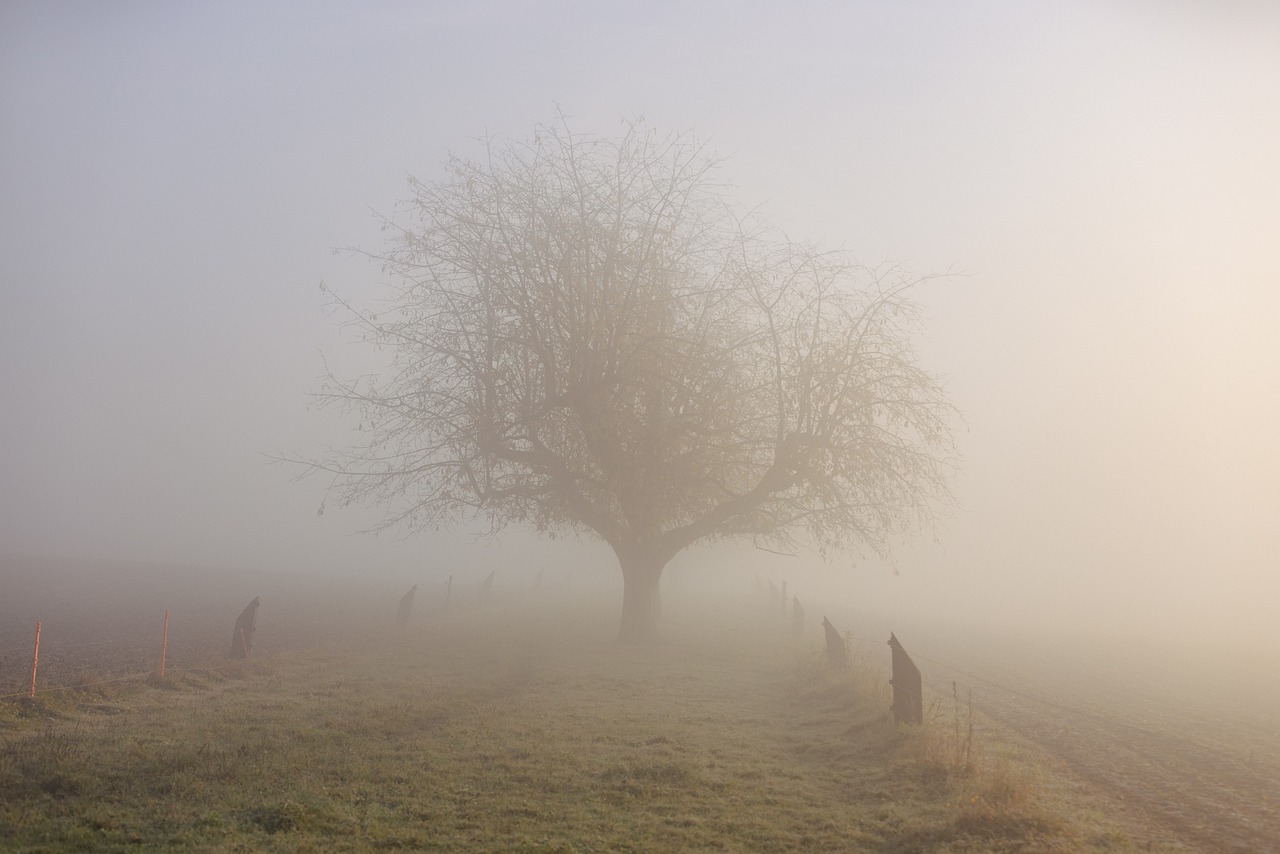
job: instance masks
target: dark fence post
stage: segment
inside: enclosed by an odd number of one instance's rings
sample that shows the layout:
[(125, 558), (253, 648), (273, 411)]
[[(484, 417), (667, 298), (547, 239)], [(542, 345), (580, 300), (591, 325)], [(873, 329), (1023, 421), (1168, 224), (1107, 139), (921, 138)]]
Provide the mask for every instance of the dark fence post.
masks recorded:
[(915, 723), (919, 724), (923, 722), (922, 681), (920, 672), (892, 632), (888, 643), (891, 648), (892, 663), (893, 713), (899, 722)]
[(34, 698), (36, 691), (36, 679), (37, 675), (39, 646), (42, 622), (38, 620), (36, 623), (30, 683), (29, 696)]
[(414, 585), (409, 591), (404, 594), (400, 600), (396, 620), (398, 626), (403, 628), (408, 622), (410, 618), (417, 585)]
[(229, 653), (230, 657), (248, 659), (250, 655), (256, 628), (256, 617), (260, 603), (260, 597), (255, 597), (240, 614), (236, 621)]
[(826, 654), (829, 666), (835, 669), (847, 669), (848, 659), (847, 647), (844, 640), (840, 634), (830, 622), (828, 618), (824, 616), (823, 624), (825, 632), (826, 646)]

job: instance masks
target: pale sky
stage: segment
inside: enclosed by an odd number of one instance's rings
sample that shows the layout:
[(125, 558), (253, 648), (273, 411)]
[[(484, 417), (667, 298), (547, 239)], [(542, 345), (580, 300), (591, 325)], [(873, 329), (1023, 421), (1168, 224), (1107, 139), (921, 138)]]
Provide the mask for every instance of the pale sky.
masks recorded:
[[(1238, 631), (1280, 642), (1280, 190), (1280, 6), (1270, 3), (733, 3), (727, 2), (71, 3), (10, 1), (0, 6), (0, 552), (105, 557), (325, 573), (478, 570), (515, 559), (569, 565), (581, 554), (611, 574), (607, 553), (574, 544), (533, 545), (513, 530), (498, 549), (476, 549), (463, 534), (363, 537), (374, 511), (316, 512), (324, 482), (290, 483), (291, 469), (266, 464), (266, 453), (316, 454), (350, 436), (336, 414), (307, 410), (324, 362), (354, 371), (369, 363), (324, 314), (320, 281), (355, 299), (377, 299), (380, 271), (333, 248), (384, 246), (372, 212), (393, 213), (410, 174), (431, 181), (448, 151), (466, 152), (483, 133), (525, 135), (563, 110), (577, 130), (609, 133), (637, 115), (663, 131), (693, 130), (724, 156), (739, 199), (791, 234), (924, 273), (960, 272), (919, 292), (929, 316), (921, 351), (962, 410), (960, 511), (898, 552), (894, 573), (880, 561), (839, 559), (825, 570), (856, 593), (903, 610), (987, 609), (1047, 624), (1160, 624), (1174, 633)], [(736, 553), (744, 572), (798, 573), (809, 561)]]

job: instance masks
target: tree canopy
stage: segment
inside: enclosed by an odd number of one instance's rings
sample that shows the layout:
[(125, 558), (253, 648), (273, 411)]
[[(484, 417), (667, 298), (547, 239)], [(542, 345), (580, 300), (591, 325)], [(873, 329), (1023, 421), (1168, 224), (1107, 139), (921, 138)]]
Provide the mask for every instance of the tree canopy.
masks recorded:
[(498, 528), (516, 522), (543, 532), (571, 531), (600, 537), (617, 553), (624, 576), (623, 638), (644, 638), (655, 629), (659, 575), (669, 559), (693, 543), (743, 537), (769, 548), (807, 544), (823, 549), (863, 544), (883, 553), (894, 535), (928, 522), (949, 491), (951, 409), (940, 382), (918, 364), (912, 341), (920, 313), (909, 294), (912, 278), (863, 266), (845, 252), (825, 251), (790, 239), (737, 208), (719, 174), (721, 164), (689, 135), (665, 135), (631, 124), (617, 137), (581, 136), (562, 126), (540, 126), (530, 140), (490, 139), (480, 159), (449, 158), (442, 180), (412, 184), (392, 245), (377, 256), (393, 282), (387, 306), (376, 315), (342, 302), (364, 337), (392, 353), (389, 373), (350, 382), (331, 377), (321, 396), (359, 411), (366, 441), (315, 467), (336, 473), (334, 488), (344, 502), (377, 502), (389, 508), (384, 524), (428, 528), (478, 512)]

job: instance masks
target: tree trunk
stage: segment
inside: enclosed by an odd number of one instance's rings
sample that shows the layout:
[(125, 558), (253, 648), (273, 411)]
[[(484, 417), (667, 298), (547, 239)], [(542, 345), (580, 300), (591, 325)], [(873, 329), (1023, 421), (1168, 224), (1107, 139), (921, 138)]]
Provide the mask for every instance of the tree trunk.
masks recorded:
[(659, 581), (666, 562), (651, 554), (641, 553), (624, 556), (618, 555), (624, 579), (622, 618), (619, 640), (624, 643), (643, 643), (656, 639), (657, 621), (660, 611)]

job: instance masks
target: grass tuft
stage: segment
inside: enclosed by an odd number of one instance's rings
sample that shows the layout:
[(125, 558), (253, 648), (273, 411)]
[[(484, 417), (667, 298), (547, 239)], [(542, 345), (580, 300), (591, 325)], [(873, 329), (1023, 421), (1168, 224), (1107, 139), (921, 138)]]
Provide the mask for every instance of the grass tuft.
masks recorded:
[(303, 812), (298, 806), (287, 800), (278, 804), (259, 806), (248, 809), (243, 812), (243, 818), (247, 823), (268, 834), (284, 833), (294, 830), (302, 821), (304, 817)]

